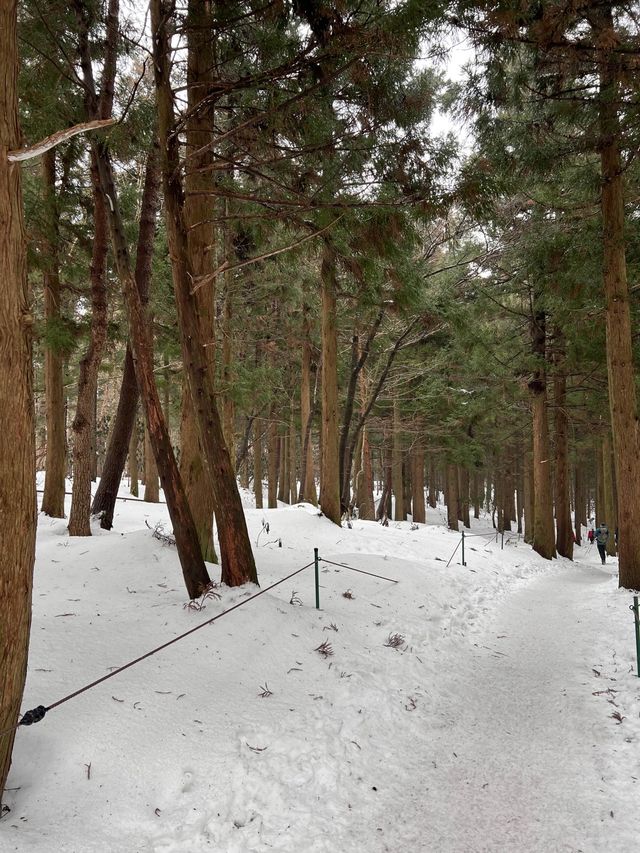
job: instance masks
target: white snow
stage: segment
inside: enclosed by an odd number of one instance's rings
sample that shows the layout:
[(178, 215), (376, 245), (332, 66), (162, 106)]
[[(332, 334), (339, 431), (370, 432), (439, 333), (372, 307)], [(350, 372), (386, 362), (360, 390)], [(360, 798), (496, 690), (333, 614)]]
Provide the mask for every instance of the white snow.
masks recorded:
[[(445, 529), (440, 510), (430, 510), (426, 524), (353, 522), (352, 529), (335, 527), (308, 505), (258, 511), (244, 495), (262, 590), (312, 560), (315, 546), (323, 557), (399, 581), (395, 583), (321, 563), (320, 610), (316, 610), (312, 567), (157, 654), (54, 709), (38, 725), (18, 729), (5, 803), (12, 809), (0, 822), (0, 851), (38, 853), (138, 852), (297, 853), (412, 853), (636, 851), (640, 840), (640, 680), (637, 676), (631, 592), (617, 589), (616, 559), (601, 567), (595, 548), (576, 548), (576, 561), (544, 561), (515, 536), (501, 548), (487, 520), (478, 520), (465, 544), (466, 567), (462, 566), (458, 535)], [(198, 612), (188, 609), (175, 549), (154, 539), (144, 522), (170, 527), (165, 505), (118, 502), (114, 530), (71, 540), (64, 521), (40, 516), (29, 671), (23, 709), (51, 703), (258, 592), (258, 588), (223, 589)], [(326, 658), (316, 649), (326, 641), (334, 652)]]

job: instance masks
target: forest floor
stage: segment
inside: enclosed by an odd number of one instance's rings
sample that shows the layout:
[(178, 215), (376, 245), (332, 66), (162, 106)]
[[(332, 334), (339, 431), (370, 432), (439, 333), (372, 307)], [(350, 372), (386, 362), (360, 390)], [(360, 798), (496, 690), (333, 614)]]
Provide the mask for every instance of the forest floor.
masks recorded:
[[(70, 540), (65, 521), (40, 517), (29, 672), (23, 708), (52, 704), (92, 680), (245, 600), (246, 604), (177, 643), (52, 710), (39, 725), (19, 729), (4, 803), (11, 809), (0, 821), (0, 851), (142, 853), (209, 851), (216, 853), (472, 853), (636, 852), (640, 835), (640, 681), (637, 677), (631, 592), (618, 590), (616, 559), (601, 567), (595, 548), (576, 548), (576, 560), (542, 560), (516, 536), (497, 541), (486, 518), (474, 522), (462, 566), (458, 535), (445, 529), (441, 510), (429, 510), (427, 524), (354, 522), (352, 528), (337, 528), (308, 505), (256, 511), (248, 494), (243, 497), (262, 590), (312, 560), (315, 546), (323, 559), (320, 575), (320, 609), (316, 610), (312, 567), (249, 602), (257, 587), (224, 588), (199, 611), (188, 608), (175, 549), (156, 539), (147, 525), (168, 524), (166, 506), (119, 501), (113, 531)], [(360, 574), (331, 563), (342, 563), (382, 577)]]

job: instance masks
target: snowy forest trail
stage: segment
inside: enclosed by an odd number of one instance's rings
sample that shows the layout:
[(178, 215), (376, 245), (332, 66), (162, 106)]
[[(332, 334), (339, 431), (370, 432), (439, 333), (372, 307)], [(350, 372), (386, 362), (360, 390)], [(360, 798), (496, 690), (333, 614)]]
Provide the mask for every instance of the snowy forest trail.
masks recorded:
[(585, 853), (635, 851), (640, 835), (640, 810), (620, 815), (615, 781), (625, 777), (632, 786), (637, 776), (636, 748), (620, 750), (616, 771), (610, 774), (603, 739), (616, 728), (615, 705), (602, 705), (615, 697), (609, 677), (599, 675), (602, 664), (594, 658), (594, 632), (606, 632), (611, 615), (602, 607), (601, 584), (610, 581), (611, 573), (598, 565), (569, 565), (563, 561), (546, 574), (534, 579), (508, 595), (489, 618), (483, 638), (473, 643), (471, 655), (457, 660), (459, 667), (445, 671), (443, 689), (438, 691), (446, 704), (438, 709), (442, 724), (429, 733), (428, 758), (421, 769), (415, 768), (414, 790), (407, 806), (417, 811), (421, 835), (408, 842), (411, 849), (447, 853), (505, 853), (509, 851)]

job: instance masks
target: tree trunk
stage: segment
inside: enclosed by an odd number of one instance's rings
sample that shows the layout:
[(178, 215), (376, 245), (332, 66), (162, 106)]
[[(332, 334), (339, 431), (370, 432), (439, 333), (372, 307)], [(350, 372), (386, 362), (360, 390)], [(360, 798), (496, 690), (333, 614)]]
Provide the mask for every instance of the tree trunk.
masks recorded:
[(99, 368), (107, 336), (107, 305), (106, 264), (108, 248), (108, 235), (105, 202), (100, 188), (96, 157), (92, 152), (91, 161), (91, 172), (94, 207), (94, 232), (92, 257), (90, 270), (91, 292), (91, 329), (89, 346), (80, 363), (76, 412), (72, 424), (73, 440), (73, 473), (72, 498), (68, 529), (71, 536), (91, 536), (90, 521), (92, 466), (92, 443), (95, 420), (95, 400)]
[(276, 419), (275, 410), (272, 406), (268, 427), (267, 436), (267, 456), (268, 478), (268, 508), (277, 508), (278, 478), (278, 454), (279, 442), (278, 429)]
[(436, 508), (437, 504), (437, 481), (435, 460), (434, 455), (430, 453), (429, 464), (428, 500), (428, 503), (431, 508)]
[[(222, 329), (222, 383), (224, 391), (222, 396), (223, 416), (223, 430), (226, 444), (232, 460), (234, 459), (235, 433), (235, 406), (231, 391), (233, 380), (232, 370), (233, 358), (233, 309), (232, 274), (228, 272), (225, 275), (226, 283), (224, 301)], [(233, 251), (228, 219), (225, 231), (226, 259), (230, 264)], [(228, 199), (225, 199), (225, 213), (227, 217), (229, 213)]]
[(524, 494), (523, 500), (524, 522), (524, 541), (528, 544), (533, 544), (534, 518), (534, 507), (532, 455), (530, 450), (525, 450), (524, 455), (524, 484), (523, 488)]
[(414, 523), (425, 523), (426, 519), (425, 508), (424, 483), (424, 451), (418, 446), (413, 450), (412, 457), (412, 518)]
[(158, 472), (148, 431), (145, 426), (144, 437), (144, 465), (145, 481), (144, 502), (159, 503), (159, 495)]
[[(0, 351), (2, 366), (0, 373), (0, 515), (0, 697), (0, 732), (18, 723), (27, 668), (36, 526), (35, 453), (31, 346), (32, 317), (29, 304), (26, 270), (26, 246), (22, 207), (20, 163), (9, 163), (5, 153), (20, 147), (17, 89), (18, 63), (17, 40), (17, 9), (15, 0), (5, 0), (0, 6), (0, 186)], [(0, 738), (0, 802), (10, 767), (15, 731)]]
[(47, 224), (47, 232), (43, 241), (43, 253), (45, 257), (45, 269), (43, 278), (45, 322), (53, 334), (45, 350), (46, 431), (47, 438), (44, 491), (41, 509), (44, 514), (64, 519), (65, 475), (66, 462), (63, 358), (60, 352), (55, 333), (61, 324), (60, 298), (58, 211), (56, 188), (55, 149), (51, 149), (42, 156), (42, 168), (45, 191), (44, 206)]
[(138, 454), (138, 446), (139, 442), (137, 416), (137, 405), (134, 411), (133, 425), (130, 437), (128, 450), (130, 487), (129, 488), (130, 494), (135, 497), (139, 497), (139, 477)]
[(586, 501), (584, 490), (584, 475), (580, 461), (580, 459), (576, 459), (574, 474), (574, 522), (576, 543), (579, 547), (582, 543), (582, 524), (586, 523), (585, 510)]
[(306, 501), (317, 506), (317, 495), (313, 462), (313, 451), (311, 439), (307, 439), (307, 434), (310, 429), (310, 423), (312, 410), (311, 401), (311, 354), (309, 306), (303, 305), (303, 325), (302, 329), (303, 341), (301, 378), (301, 387), (300, 391), (301, 397), (300, 409), (301, 413), (301, 430), (303, 453), (302, 465), (306, 467), (300, 480), (304, 483), (304, 490), (301, 489), (299, 497), (300, 501)]
[(198, 597), (211, 581), (202, 557), (196, 530), (179, 473), (165, 421), (155, 380), (151, 339), (146, 311), (132, 272), (118, 199), (107, 149), (102, 144), (94, 142), (103, 190), (110, 197), (109, 221), (118, 277), (123, 288), (129, 316), (130, 338), (138, 387), (141, 392), (146, 421), (152, 443), (161, 482), (166, 498), (186, 587), (191, 599)]
[(338, 421), (337, 354), (336, 308), (336, 286), (335, 253), (328, 240), (324, 240), (321, 269), (322, 319), (322, 449), (320, 487), (320, 504), (324, 515), (337, 525), (341, 523), (339, 444), (337, 427)]
[(394, 398), (393, 407), (392, 460), (392, 487), (395, 500), (394, 515), (394, 520), (401, 521), (406, 518), (404, 499), (404, 486), (402, 472), (402, 466), (403, 452), (402, 445), (401, 424), (398, 401)]
[(374, 520), (375, 516), (375, 506), (373, 496), (373, 476), (371, 454), (368, 429), (365, 425), (362, 430), (361, 469), (361, 479), (358, 490), (359, 504), (358, 502), (359, 518), (366, 520)]
[[(186, 124), (186, 151), (188, 157), (185, 180), (184, 220), (187, 231), (186, 241), (195, 283), (206, 279), (207, 283), (192, 295), (201, 326), (203, 338), (197, 345), (203, 346), (207, 370), (214, 374), (216, 354), (214, 319), (216, 295), (216, 280), (211, 276), (216, 266), (216, 247), (222, 241), (212, 220), (214, 200), (211, 195), (217, 183), (213, 169), (214, 153), (207, 145), (212, 142), (216, 103), (210, 99), (204, 104), (200, 103), (209, 92), (215, 76), (214, 37), (211, 28), (211, 5), (205, 0), (188, 0), (188, 32), (187, 91), (189, 112)], [(180, 429), (180, 468), (204, 560), (218, 562), (213, 539), (215, 504), (214, 487), (196, 422), (197, 416), (191, 396), (188, 379), (185, 374), (182, 391), (182, 413)]]
[(569, 473), (568, 421), (566, 405), (566, 385), (564, 347), (564, 337), (557, 330), (556, 341), (555, 371), (553, 382), (555, 434), (555, 499), (556, 521), (556, 546), (558, 554), (573, 560), (573, 531), (571, 521)]
[(623, 169), (619, 147), (621, 131), (617, 109), (621, 96), (619, 90), (619, 60), (612, 46), (618, 44), (619, 38), (615, 32), (611, 4), (603, 4), (599, 9), (595, 34), (601, 45), (599, 115), (600, 119), (601, 205), (603, 228), (603, 278), (606, 309), (606, 337), (609, 396), (619, 511), (619, 586), (633, 589), (640, 589), (640, 450), (631, 319), (625, 257)]
[(207, 337), (201, 325), (197, 305), (191, 294), (194, 278), (190, 262), (182, 205), (183, 194), (180, 179), (179, 137), (174, 133), (173, 95), (170, 84), (168, 59), (170, 54), (168, 27), (170, 22), (164, 0), (151, 0), (151, 9), (159, 131), (163, 161), (163, 177), (166, 227), (172, 266), (174, 289), (184, 365), (192, 400), (195, 406), (200, 440), (213, 485), (221, 557), (222, 581), (231, 587), (250, 582), (257, 583), (257, 573), (243, 509), (229, 453), (225, 443), (207, 351)]
[(612, 454), (611, 441), (607, 430), (603, 437), (602, 444), (602, 460), (603, 482), (604, 510), (604, 516), (599, 519), (600, 524), (605, 523), (609, 526), (610, 534), (607, 544), (607, 553), (611, 556), (615, 556), (616, 552), (614, 533), (617, 526), (617, 522), (615, 514), (615, 509), (612, 466)]
[(263, 491), (262, 450), (263, 441), (262, 437), (263, 422), (260, 418), (255, 418), (254, 423), (253, 460), (254, 486), (255, 504), (257, 508), (263, 509)]
[(551, 460), (551, 451), (548, 430), (545, 360), (546, 350), (546, 319), (544, 311), (536, 311), (532, 324), (532, 350), (538, 361), (532, 379), (528, 382), (532, 403), (533, 445), (533, 480), (534, 514), (533, 549), (543, 557), (549, 559), (556, 556), (550, 464)]
[(469, 489), (470, 478), (468, 469), (459, 465), (459, 498), (461, 511), (460, 518), (466, 528), (470, 530), (470, 516)]
[(289, 491), (288, 447), (288, 435), (281, 433), (279, 437), (279, 463), (278, 500), (282, 502), (288, 503)]
[(294, 402), (292, 398), (291, 404), (289, 434), (288, 440), (289, 452), (289, 503), (294, 505), (297, 501), (297, 475), (296, 452), (296, 435), (294, 411)]
[[(100, 482), (96, 491), (91, 509), (92, 514), (100, 515), (100, 527), (108, 530), (112, 528), (116, 500), (134, 427), (139, 395), (130, 343), (127, 343), (118, 405), (107, 449)], [(149, 152), (145, 169), (145, 177), (141, 205), (136, 257), (135, 280), (142, 303), (147, 304), (152, 267), (153, 247), (159, 201), (159, 177), (157, 144), (154, 140)]]
[(459, 531), (458, 514), (458, 474), (456, 465), (448, 463), (446, 471), (446, 486), (447, 490), (446, 497), (448, 525), (449, 529)]

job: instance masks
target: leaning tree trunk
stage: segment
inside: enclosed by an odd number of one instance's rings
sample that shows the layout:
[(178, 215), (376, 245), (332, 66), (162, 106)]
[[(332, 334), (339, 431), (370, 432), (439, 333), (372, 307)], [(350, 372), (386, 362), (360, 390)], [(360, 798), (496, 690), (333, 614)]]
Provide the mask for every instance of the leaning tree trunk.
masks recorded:
[[(15, 725), (18, 721), (27, 668), (36, 526), (35, 451), (31, 349), (32, 316), (28, 299), (26, 268), (26, 246), (22, 207), (20, 165), (7, 160), (7, 152), (20, 147), (17, 89), (18, 63), (17, 38), (17, 9), (15, 0), (5, 0), (0, 6), (0, 186), (0, 360), (0, 460), (0, 591), (0, 732)], [(0, 802), (10, 767), (15, 732), (0, 737)]]
[(72, 423), (73, 443), (73, 473), (72, 498), (68, 528), (70, 536), (91, 536), (90, 524), (92, 465), (92, 442), (95, 419), (95, 401), (99, 368), (107, 337), (107, 303), (106, 266), (108, 247), (108, 234), (105, 201), (100, 187), (96, 159), (92, 153), (91, 171), (94, 203), (94, 227), (93, 250), (90, 270), (91, 292), (91, 329), (89, 346), (80, 363), (76, 412)]
[(42, 167), (45, 190), (44, 207), (47, 226), (42, 248), (45, 259), (45, 269), (43, 277), (45, 322), (51, 333), (45, 354), (46, 434), (47, 438), (44, 491), (41, 508), (42, 512), (50, 516), (64, 518), (65, 477), (66, 459), (64, 389), (64, 364), (56, 334), (61, 322), (60, 300), (58, 210), (55, 184), (56, 172), (55, 165), (56, 159), (55, 148), (42, 155)]
[(531, 394), (533, 440), (533, 487), (534, 511), (533, 549), (543, 557), (549, 559), (556, 556), (555, 543), (550, 463), (551, 453), (548, 429), (545, 361), (546, 349), (546, 319), (544, 311), (537, 311), (532, 321), (532, 348), (538, 362), (528, 386)]
[[(131, 346), (127, 343), (118, 405), (101, 475), (91, 509), (92, 514), (100, 516), (100, 527), (108, 530), (112, 528), (116, 500), (133, 432), (139, 395)], [(154, 140), (147, 159), (140, 214), (135, 273), (135, 280), (143, 305), (147, 303), (152, 268), (153, 246), (159, 202), (159, 176), (157, 144)]]
[(606, 340), (609, 395), (619, 513), (619, 586), (633, 589), (640, 589), (640, 448), (633, 352), (633, 340), (625, 254), (623, 177), (625, 172), (619, 150), (620, 126), (617, 109), (621, 96), (619, 90), (619, 59), (613, 47), (619, 40), (614, 27), (611, 4), (601, 4), (594, 32), (601, 43), (599, 115), (600, 119), (601, 205), (603, 229), (603, 279), (606, 308)]
[(320, 489), (320, 504), (323, 514), (337, 525), (341, 523), (340, 478), (338, 422), (337, 353), (336, 306), (336, 262), (335, 253), (329, 241), (325, 239), (321, 266), (322, 323), (322, 443)]
[(138, 387), (141, 392), (147, 425), (152, 443), (161, 482), (166, 498), (186, 587), (191, 599), (198, 597), (211, 581), (202, 557), (196, 530), (183, 487), (163, 413), (155, 380), (151, 340), (146, 309), (142, 302), (131, 267), (117, 193), (107, 149), (101, 144), (95, 144), (103, 191), (110, 197), (109, 220), (117, 271), (125, 296), (128, 309), (130, 336)]
[(169, 22), (168, 9), (162, 0), (151, 0), (151, 11), (159, 126), (163, 164), (163, 179), (165, 203), (165, 216), (184, 366), (195, 411), (200, 440), (213, 485), (222, 568), (222, 581), (231, 587), (250, 582), (257, 583), (257, 573), (243, 509), (229, 453), (225, 443), (206, 346), (207, 341), (191, 291), (194, 284), (193, 271), (190, 267), (187, 234), (183, 216), (180, 174), (179, 140), (174, 131), (173, 98), (169, 76)]

